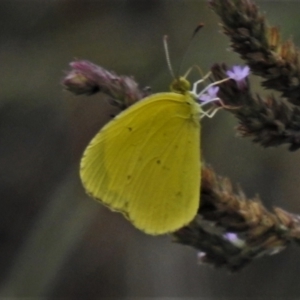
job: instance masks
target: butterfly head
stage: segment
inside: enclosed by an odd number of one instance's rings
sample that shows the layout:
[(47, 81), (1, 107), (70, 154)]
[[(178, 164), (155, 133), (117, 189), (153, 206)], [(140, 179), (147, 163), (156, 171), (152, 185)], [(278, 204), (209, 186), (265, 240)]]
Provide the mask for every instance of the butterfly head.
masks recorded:
[(189, 81), (185, 78), (184, 77), (181, 77), (174, 79), (170, 86), (171, 93), (172, 92), (183, 94), (184, 94), (190, 90), (191, 89), (191, 85)]

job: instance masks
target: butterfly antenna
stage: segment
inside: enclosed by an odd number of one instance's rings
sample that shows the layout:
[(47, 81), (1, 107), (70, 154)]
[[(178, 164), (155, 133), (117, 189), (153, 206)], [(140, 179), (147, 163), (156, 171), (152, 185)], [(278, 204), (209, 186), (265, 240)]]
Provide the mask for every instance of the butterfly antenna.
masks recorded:
[(163, 41), (165, 53), (168, 67), (171, 74), (173, 78), (176, 78), (171, 62), (170, 57), (168, 45), (168, 37), (166, 34), (163, 38)]
[[(190, 40), (188, 44), (188, 46), (183, 57), (181, 61), (181, 63), (178, 69), (179, 72), (178, 73), (180, 72), (182, 65), (185, 60), (186, 57), (189, 52), (189, 50), (191, 47), (193, 41), (195, 37), (200, 30), (200, 29), (204, 27), (204, 23), (199, 23), (193, 32), (193, 33)], [(185, 79), (187, 74), (188, 75), (191, 70), (191, 67), (186, 74), (184, 77)]]

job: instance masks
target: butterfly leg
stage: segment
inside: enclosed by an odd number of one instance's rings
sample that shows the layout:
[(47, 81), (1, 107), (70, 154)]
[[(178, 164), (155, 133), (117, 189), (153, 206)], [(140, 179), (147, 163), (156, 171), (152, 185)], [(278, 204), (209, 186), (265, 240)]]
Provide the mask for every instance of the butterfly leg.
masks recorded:
[(219, 110), (219, 108), (234, 109), (238, 109), (242, 107), (242, 106), (233, 107), (225, 104), (222, 100), (222, 99), (218, 97), (214, 97), (216, 98), (213, 98), (200, 104), (200, 107), (202, 107), (212, 102), (219, 101), (221, 105), (222, 106), (218, 108)]
[(202, 111), (201, 113), (202, 113), (200, 117), (200, 119), (201, 119), (206, 116), (206, 117), (211, 118), (218, 112), (218, 110), (222, 108), (223, 107), (220, 107), (216, 108), (211, 108), (206, 111)]
[(206, 80), (211, 74), (211, 72), (208, 72), (204, 77), (197, 81), (193, 83), (193, 87), (191, 92), (196, 95), (197, 95), (197, 89), (199, 85), (200, 84)]
[(200, 104), (200, 107), (206, 106), (205, 105), (210, 103), (213, 102), (218, 101), (222, 102), (220, 98), (218, 97), (214, 97), (216, 98), (213, 98)]

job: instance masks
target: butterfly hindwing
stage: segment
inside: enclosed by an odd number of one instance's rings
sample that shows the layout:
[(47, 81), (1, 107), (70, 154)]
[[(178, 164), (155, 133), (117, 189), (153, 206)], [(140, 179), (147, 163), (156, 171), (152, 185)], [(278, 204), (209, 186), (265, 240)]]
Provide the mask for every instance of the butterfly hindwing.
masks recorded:
[(114, 210), (124, 212), (136, 227), (150, 234), (160, 234), (173, 231), (187, 224), (196, 214), (199, 203), (200, 179), (200, 126), (198, 117), (200, 108), (188, 94), (162, 93), (148, 97), (127, 109), (110, 122), (96, 135), (87, 148), (81, 162), (81, 178), (88, 193)]

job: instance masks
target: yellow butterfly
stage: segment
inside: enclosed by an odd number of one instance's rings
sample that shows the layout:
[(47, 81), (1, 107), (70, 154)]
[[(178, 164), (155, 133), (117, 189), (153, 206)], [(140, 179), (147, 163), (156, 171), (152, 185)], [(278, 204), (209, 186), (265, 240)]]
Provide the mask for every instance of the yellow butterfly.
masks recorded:
[(81, 161), (80, 174), (82, 182), (88, 194), (115, 211), (122, 212), (132, 223), (136, 227), (146, 233), (156, 235), (172, 232), (188, 224), (196, 215), (200, 201), (201, 166), (200, 151), (200, 120), (204, 115), (211, 117), (216, 111), (210, 113), (203, 111), (197, 100), (212, 84), (199, 94), (196, 92), (198, 84), (206, 78), (195, 82), (192, 91), (190, 91), (190, 83), (183, 77), (174, 80), (171, 86), (171, 92), (159, 93), (149, 96), (133, 105), (121, 113), (103, 127), (86, 148)]

